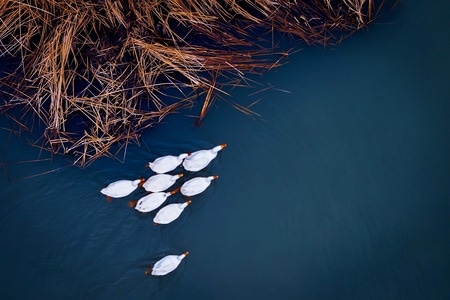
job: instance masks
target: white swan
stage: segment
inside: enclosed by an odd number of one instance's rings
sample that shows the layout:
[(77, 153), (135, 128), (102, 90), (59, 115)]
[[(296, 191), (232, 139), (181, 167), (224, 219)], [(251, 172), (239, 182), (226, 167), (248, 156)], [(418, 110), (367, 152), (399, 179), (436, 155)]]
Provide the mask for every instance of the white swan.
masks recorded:
[(153, 192), (161, 192), (166, 190), (174, 184), (177, 180), (183, 176), (183, 174), (172, 175), (166, 174), (158, 174), (152, 176), (146, 180), (142, 186), (144, 187), (146, 191)]
[(183, 166), (186, 170), (195, 172), (200, 170), (204, 168), (216, 157), (218, 152), (223, 149), (228, 145), (226, 144), (222, 144), (220, 145), (208, 150), (201, 150), (194, 152), (183, 160)]
[(187, 181), (181, 186), (180, 190), (181, 194), (185, 195), (186, 196), (193, 196), (198, 194), (204, 191), (211, 183), (211, 181), (218, 178), (218, 176), (211, 176), (207, 177), (196, 177), (191, 179)]
[[(157, 208), (165, 202), (168, 197), (176, 193), (179, 189), (175, 189), (174, 191), (168, 192), (161, 192), (151, 193), (145, 196), (138, 200), (135, 206), (135, 209), (141, 212), (149, 212)], [(130, 201), (130, 206), (134, 206), (134, 202)]]
[(189, 255), (189, 252), (186, 252), (180, 255), (168, 255), (164, 257), (158, 261), (151, 267), (146, 270), (145, 275), (147, 276), (151, 274), (151, 275), (158, 276), (165, 275), (175, 270), (184, 258), (188, 255)]
[(135, 190), (142, 185), (145, 180), (144, 178), (139, 178), (141, 179), (133, 180), (119, 180), (111, 183), (100, 191), (103, 194), (107, 196), (108, 201), (111, 201), (111, 198), (119, 198), (124, 197), (130, 194)]
[(173, 170), (179, 166), (185, 158), (189, 156), (189, 154), (187, 153), (183, 153), (177, 156), (169, 155), (157, 158), (153, 162), (149, 162), (146, 166), (150, 168), (153, 171), (160, 174), (169, 172)]
[(170, 223), (179, 217), (185, 208), (186, 207), (190, 204), (191, 204), (191, 200), (189, 200), (183, 203), (176, 203), (167, 205), (159, 210), (153, 220), (155, 224), (168, 224)]

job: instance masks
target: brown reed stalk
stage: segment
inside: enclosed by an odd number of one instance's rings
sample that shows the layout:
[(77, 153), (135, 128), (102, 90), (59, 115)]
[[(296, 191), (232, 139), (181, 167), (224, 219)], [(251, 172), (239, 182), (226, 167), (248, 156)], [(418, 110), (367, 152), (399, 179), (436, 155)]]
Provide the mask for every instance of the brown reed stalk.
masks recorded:
[[(186, 1), (170, 0), (93, 1), (83, 0), (0, 0), (0, 60), (18, 59), (0, 76), (0, 90), (5, 101), (0, 106), (0, 113), (15, 108), (21, 109), (19, 114), (9, 114), (22, 129), (33, 130), (33, 124), (40, 123), (46, 128), (35, 144), (52, 152), (74, 155), (74, 164), (85, 166), (102, 156), (117, 157), (119, 150), (126, 149), (128, 142), (138, 143), (142, 131), (162, 121), (164, 117), (183, 108), (199, 105), (201, 109), (197, 119), (199, 125), (216, 99), (226, 94), (225, 90), (239, 85), (246, 85), (246, 74), (264, 72), (285, 62), (289, 52), (276, 48), (274, 41), (270, 41), (276, 31), (287, 34), (308, 44), (323, 44), (338, 43), (342, 38), (370, 23), (378, 12), (384, 1), (368, 0), (312, 0), (306, 1), (258, 0), (190, 0)], [(234, 107), (246, 114), (251, 114), (250, 106), (233, 103)]]

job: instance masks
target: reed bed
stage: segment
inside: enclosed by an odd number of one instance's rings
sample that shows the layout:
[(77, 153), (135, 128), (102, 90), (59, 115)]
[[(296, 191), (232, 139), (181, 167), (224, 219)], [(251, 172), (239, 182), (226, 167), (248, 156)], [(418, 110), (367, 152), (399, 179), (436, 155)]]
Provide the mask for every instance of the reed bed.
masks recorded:
[[(84, 167), (101, 156), (117, 157), (119, 151), (130, 142), (138, 142), (143, 130), (160, 122), (167, 115), (188, 107), (199, 106), (200, 111), (196, 122), (200, 123), (217, 97), (226, 93), (226, 87), (245, 84), (246, 74), (264, 72), (283, 63), (289, 52), (278, 48), (272, 39), (274, 33), (284, 33), (309, 45), (337, 43), (344, 37), (369, 24), (382, 6), (383, 1), (367, 0), (312, 0), (308, 1), (262, 0), (155, 0), (105, 1), (69, 0), (60, 1), (34, 0), (0, 0), (0, 59), (11, 62), (0, 78), (0, 88), (3, 100), (0, 111), (4, 113), (13, 108), (21, 109), (19, 113), (8, 114), (20, 128), (33, 131), (36, 123), (44, 124), (43, 134), (34, 144), (52, 152), (75, 155), (74, 163)], [(235, 104), (242, 112), (251, 113), (249, 108)]]

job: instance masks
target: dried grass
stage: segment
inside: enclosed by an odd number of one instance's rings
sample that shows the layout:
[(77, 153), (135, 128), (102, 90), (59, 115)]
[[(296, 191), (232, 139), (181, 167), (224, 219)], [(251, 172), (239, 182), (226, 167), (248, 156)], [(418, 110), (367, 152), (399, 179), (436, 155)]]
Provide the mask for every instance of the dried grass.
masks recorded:
[[(6, 101), (0, 107), (1, 112), (17, 106), (27, 112), (23, 118), (17, 117), (15, 121), (23, 127), (32, 129), (30, 116), (38, 117), (45, 127), (43, 137), (35, 143), (53, 152), (75, 155), (75, 163), (84, 166), (102, 156), (116, 157), (113, 146), (125, 147), (130, 142), (137, 142), (143, 130), (160, 122), (166, 116), (184, 107), (191, 107), (200, 102), (201, 110), (197, 122), (201, 122), (216, 98), (223, 92), (225, 87), (240, 84), (248, 73), (263, 72), (279, 65), (287, 55), (270, 46), (263, 34), (278, 32), (289, 34), (309, 44), (326, 44), (339, 42), (342, 37), (370, 23), (384, 1), (369, 0), (313, 0), (309, 1), (243, 0), (192, 0), (186, 1), (168, 0), (98, 1), (76, 0), (53, 1), (43, 0), (0, 0), (0, 57), (21, 59), (14, 69), (0, 78), (0, 88)], [(237, 104), (233, 105), (244, 113), (251, 114), (250, 108)]]

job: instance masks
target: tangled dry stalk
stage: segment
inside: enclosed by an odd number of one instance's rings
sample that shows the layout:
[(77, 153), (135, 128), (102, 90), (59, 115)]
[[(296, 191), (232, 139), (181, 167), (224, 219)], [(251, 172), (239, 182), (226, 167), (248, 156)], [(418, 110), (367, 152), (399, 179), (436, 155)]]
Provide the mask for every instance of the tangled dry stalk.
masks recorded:
[(21, 127), (33, 130), (36, 116), (45, 128), (42, 139), (35, 143), (53, 152), (76, 155), (75, 163), (84, 166), (101, 156), (115, 156), (117, 152), (112, 152), (113, 145), (125, 146), (130, 141), (137, 142), (142, 130), (159, 122), (167, 115), (185, 107), (201, 105), (198, 123), (202, 120), (216, 97), (221, 94), (227, 85), (239, 85), (248, 73), (266, 71), (280, 64), (280, 59), (288, 55), (271, 45), (270, 37), (273, 32), (287, 33), (309, 44), (337, 43), (344, 36), (367, 25), (382, 5), (384, 1), (366, 0), (311, 0), (307, 1), (263, 0), (158, 0), (102, 1), (74, 0), (0, 0), (0, 56), (3, 60), (17, 58), (0, 77), (0, 89), (4, 100), (0, 105), (0, 111), (4, 112), (15, 107), (23, 110), (13, 118)]

